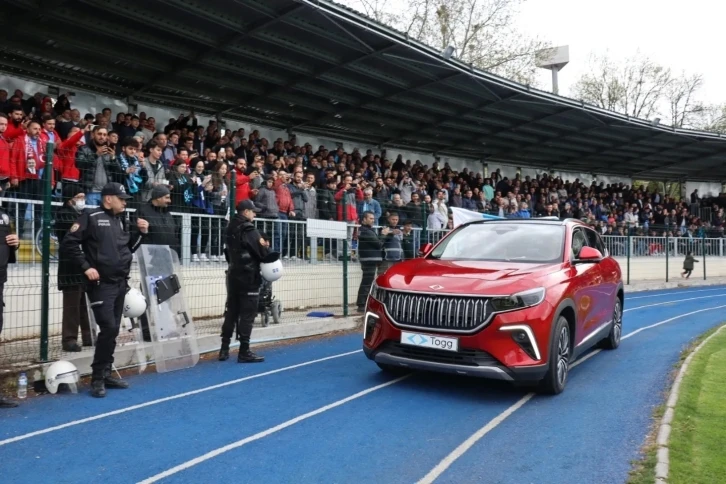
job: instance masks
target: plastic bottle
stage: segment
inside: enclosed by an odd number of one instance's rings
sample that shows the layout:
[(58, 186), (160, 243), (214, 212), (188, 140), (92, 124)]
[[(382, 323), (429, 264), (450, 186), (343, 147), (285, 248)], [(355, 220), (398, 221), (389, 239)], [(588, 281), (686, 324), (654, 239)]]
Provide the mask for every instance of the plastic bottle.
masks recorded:
[(21, 373), (18, 382), (18, 398), (21, 399), (25, 399), (27, 396), (27, 378), (25, 372)]

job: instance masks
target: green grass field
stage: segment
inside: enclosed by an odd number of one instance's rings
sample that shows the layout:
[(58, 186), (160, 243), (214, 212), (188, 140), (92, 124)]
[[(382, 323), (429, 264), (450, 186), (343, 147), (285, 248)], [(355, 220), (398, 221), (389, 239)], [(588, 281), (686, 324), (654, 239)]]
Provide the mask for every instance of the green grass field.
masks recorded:
[[(704, 382), (721, 379), (721, 387), (726, 387), (726, 363), (723, 359), (726, 348), (726, 328), (720, 334), (708, 342), (692, 360), (681, 387), (673, 429), (670, 436), (670, 476), (669, 483), (674, 484), (687, 483), (692, 484), (726, 482), (726, 478), (721, 478), (723, 471), (706, 471), (709, 473), (693, 475), (692, 471), (695, 467), (692, 460), (694, 436), (682, 430), (684, 426), (691, 426), (695, 417), (705, 410), (699, 406), (698, 399), (702, 391)], [(663, 397), (664, 403), (655, 410), (652, 419), (651, 429), (641, 450), (643, 458), (633, 462), (627, 484), (653, 484), (655, 477), (655, 468), (657, 461), (657, 446), (655, 442), (672, 382), (684, 361), (700, 343), (715, 332), (717, 328), (708, 331), (693, 341), (683, 350), (671, 376), (667, 390)], [(721, 435), (720, 446), (726, 448), (726, 388), (720, 388), (721, 398), (720, 416), (713, 417), (722, 421), (718, 424), (725, 435)], [(722, 357), (720, 368), (720, 377), (715, 375), (705, 378), (708, 364), (703, 362), (711, 359), (711, 355), (721, 352)], [(711, 472), (721, 472), (716, 479), (710, 478)], [(690, 410), (695, 408), (700, 413), (696, 414)], [(712, 455), (718, 460), (719, 455), (716, 453)], [(709, 386), (705, 391), (714, 391)], [(710, 441), (710, 436), (705, 439)], [(697, 450), (697, 455), (701, 452)]]
[(676, 406), (669, 445), (670, 471), (669, 484), (707, 484), (726, 482), (726, 328), (710, 340), (692, 360), (681, 384), (680, 395)]

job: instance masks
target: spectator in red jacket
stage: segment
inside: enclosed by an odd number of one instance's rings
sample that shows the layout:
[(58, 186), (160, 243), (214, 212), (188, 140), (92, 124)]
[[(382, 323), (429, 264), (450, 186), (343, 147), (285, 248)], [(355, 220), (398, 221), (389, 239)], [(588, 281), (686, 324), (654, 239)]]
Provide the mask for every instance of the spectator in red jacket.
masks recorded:
[(9, 119), (5, 114), (0, 112), (0, 196), (6, 195), (3, 193), (10, 182), (10, 180), (13, 175), (13, 171), (11, 169), (10, 152), (11, 146), (5, 138), (4, 135), (8, 127)]
[(85, 130), (82, 130), (78, 127), (71, 128), (69, 132), (69, 137), (58, 146), (55, 151), (54, 166), (59, 175), (61, 181), (71, 181), (76, 182), (80, 181), (80, 171), (77, 167), (75, 161), (77, 152), (79, 147), (84, 144), (85, 133), (90, 133), (92, 124), (86, 124)]
[[(15, 173), (11, 181), (16, 180), (18, 191), (18, 198), (37, 201), (39, 203), (28, 204), (28, 209), (32, 205), (35, 224), (38, 228), (41, 218), (41, 206), (40, 202), (42, 195), (42, 174), (45, 167), (47, 145), (40, 139), (41, 124), (36, 121), (30, 121), (27, 126), (27, 132), (23, 135), (17, 137), (13, 143), (10, 154), (11, 172)], [(21, 210), (17, 226), (18, 237), (22, 238), (24, 232), (23, 213)]]

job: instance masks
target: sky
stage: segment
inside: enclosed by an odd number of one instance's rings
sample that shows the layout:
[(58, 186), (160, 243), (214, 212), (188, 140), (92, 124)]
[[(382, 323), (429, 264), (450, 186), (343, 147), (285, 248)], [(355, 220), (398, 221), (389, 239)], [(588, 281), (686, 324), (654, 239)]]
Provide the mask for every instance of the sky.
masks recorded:
[[(625, 59), (638, 51), (678, 73), (684, 70), (689, 74), (701, 73), (705, 80), (700, 96), (707, 103), (720, 103), (726, 101), (726, 67), (721, 50), (723, 25), (726, 14), (726, 3), (706, 0), (690, 0), (686, 2), (671, 0), (527, 0), (520, 8), (516, 26), (523, 32), (550, 41), (553, 46), (569, 45), (570, 62), (559, 74), (559, 86), (561, 94), (567, 94), (571, 85), (588, 69), (588, 61), (591, 51), (600, 54), (609, 52), (613, 59)], [(551, 72), (543, 71), (538, 77), (547, 88), (551, 88)]]
[[(726, 103), (726, 65), (720, 50), (722, 42), (722, 28), (726, 14), (726, 3), (713, 0), (606, 0), (525, 0), (519, 8), (519, 13), (516, 17), (516, 27), (528, 35), (550, 41), (553, 46), (569, 45), (570, 62), (558, 75), (560, 94), (567, 96), (573, 83), (588, 70), (590, 53), (603, 54), (608, 53), (613, 60), (623, 60), (640, 52), (677, 73), (684, 71), (688, 74), (701, 73), (705, 79), (698, 98), (707, 103)], [(543, 88), (551, 89), (551, 71), (542, 70), (538, 77)], [(336, 0), (361, 11), (360, 0)], [(385, 1), (393, 7), (405, 4), (404, 0), (367, 0), (372, 3)]]

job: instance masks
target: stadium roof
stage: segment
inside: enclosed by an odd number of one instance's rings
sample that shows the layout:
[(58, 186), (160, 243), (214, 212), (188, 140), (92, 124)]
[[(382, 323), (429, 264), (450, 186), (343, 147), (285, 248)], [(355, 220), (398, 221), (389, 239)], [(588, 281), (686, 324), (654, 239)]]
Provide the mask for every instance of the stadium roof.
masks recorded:
[(527, 87), (477, 69), (455, 59), (445, 60), (440, 53), (358, 13), (327, 0), (80, 0), (0, 0), (0, 23), (5, 35), (0, 47), (0, 71), (49, 83), (93, 91), (125, 99), (212, 114), (219, 113), (224, 118), (311, 134), (433, 154), (549, 169), (655, 179), (726, 180), (726, 139), (715, 134), (663, 127)]

